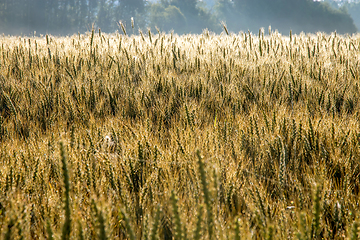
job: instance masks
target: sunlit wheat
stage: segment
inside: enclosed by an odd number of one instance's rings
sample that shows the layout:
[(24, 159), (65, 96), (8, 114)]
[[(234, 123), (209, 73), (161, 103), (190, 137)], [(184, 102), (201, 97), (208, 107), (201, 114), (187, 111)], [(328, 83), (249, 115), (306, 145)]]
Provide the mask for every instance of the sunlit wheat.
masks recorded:
[[(320, 33), (283, 36), (269, 27), (267, 35), (262, 28), (257, 35), (250, 32), (235, 34), (229, 32), (224, 24), (224, 34), (216, 35), (206, 30), (200, 35), (183, 35), (143, 32), (138, 35), (127, 35), (125, 24), (119, 23), (120, 33), (108, 34), (93, 30), (87, 34), (64, 37), (0, 37), (0, 56), (0, 238), (9, 239), (98, 239), (293, 239), (358, 239), (360, 153), (360, 93), (359, 89), (360, 57), (360, 36), (327, 35)], [(133, 32), (136, 24), (131, 21)]]

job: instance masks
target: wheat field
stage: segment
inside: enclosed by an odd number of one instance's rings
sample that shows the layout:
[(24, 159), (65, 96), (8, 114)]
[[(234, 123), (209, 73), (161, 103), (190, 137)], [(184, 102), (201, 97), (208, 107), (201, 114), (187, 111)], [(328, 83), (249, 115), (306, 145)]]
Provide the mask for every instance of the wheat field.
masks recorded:
[(138, 35), (106, 34), (93, 30), (87, 34), (64, 37), (45, 36), (37, 37), (0, 36), (0, 239), (359, 239), (360, 143), (360, 35), (315, 34), (282, 36), (276, 32), (243, 33), (235, 34), (227, 32), (225, 27), (225, 32), (219, 36), (206, 31), (199, 35), (182, 35), (142, 32)]

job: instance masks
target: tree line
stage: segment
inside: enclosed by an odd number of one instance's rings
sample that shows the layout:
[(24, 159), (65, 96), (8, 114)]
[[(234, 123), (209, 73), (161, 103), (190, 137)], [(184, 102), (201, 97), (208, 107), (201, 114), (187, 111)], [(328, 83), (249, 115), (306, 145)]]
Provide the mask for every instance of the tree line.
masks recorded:
[[(360, 3), (347, 4), (347, 7), (336, 7), (327, 0), (326, 2), (315, 2), (311, 0), (205, 0), (160, 0), (156, 1), (138, 0), (61, 0), (57, 1), (49, 0), (1, 0), (0, 5), (0, 33), (15, 35), (22, 34), (26, 35), (35, 34), (71, 35), (75, 33), (83, 33), (90, 30), (94, 27), (99, 28), (104, 32), (113, 32), (119, 29), (119, 21), (123, 24), (129, 34), (137, 33), (138, 29), (145, 30), (149, 28), (166, 32), (173, 31), (180, 34), (187, 33), (199, 33), (206, 29), (218, 33), (222, 31), (221, 22), (225, 23), (230, 31), (236, 32), (249, 30), (254, 32), (262, 28), (266, 28), (270, 25), (281, 33), (288, 33), (291, 29), (294, 33), (305, 32), (331, 32), (335, 30), (339, 33), (353, 33), (357, 31), (353, 17), (358, 15), (356, 11)], [(350, 15), (351, 11), (355, 11), (355, 15)]]

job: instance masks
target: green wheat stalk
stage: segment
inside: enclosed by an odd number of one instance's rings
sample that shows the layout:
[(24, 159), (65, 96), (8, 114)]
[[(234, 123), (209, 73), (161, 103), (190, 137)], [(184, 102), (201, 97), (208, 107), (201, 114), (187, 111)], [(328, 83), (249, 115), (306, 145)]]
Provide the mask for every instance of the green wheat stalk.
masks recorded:
[(174, 191), (172, 191), (171, 196), (171, 200), (173, 211), (173, 217), (175, 228), (175, 235), (174, 239), (179, 239), (179, 240), (183, 239), (182, 228), (182, 226), (179, 212), (178, 201), (177, 197), (175, 195)]
[(271, 224), (268, 228), (268, 233), (266, 237), (267, 240), (271, 240), (274, 239), (274, 228)]
[(314, 204), (313, 215), (312, 234), (314, 239), (319, 239), (320, 235), (320, 215), (321, 211), (320, 200), (321, 200), (320, 193), (320, 188), (318, 185), (316, 188), (316, 192), (314, 198)]
[(119, 24), (125, 36), (127, 35), (126, 29), (123, 23), (120, 21)]
[(48, 237), (48, 240), (54, 240), (53, 233), (50, 222), (48, 221), (47, 220), (46, 229)]
[(158, 207), (155, 217), (154, 222), (152, 226), (150, 238), (152, 240), (156, 240), (157, 238), (157, 234), (160, 222), (161, 209), (162, 208)]
[(201, 239), (202, 225), (203, 211), (203, 207), (204, 206), (200, 205), (198, 211), (197, 218), (196, 227), (194, 231), (194, 238), (192, 239), (196, 240), (200, 240)]
[(240, 225), (240, 219), (238, 218), (235, 219), (234, 228), (234, 235), (235, 233), (234, 239), (237, 240), (241, 240)]
[(351, 231), (351, 235), (350, 239), (352, 240), (356, 240), (360, 239), (359, 236), (359, 223), (356, 221), (354, 221), (352, 225)]
[(300, 233), (299, 231), (296, 235), (298, 239), (299, 240), (309, 240), (308, 228), (307, 225), (306, 221), (306, 217), (304, 213), (301, 213), (299, 217), (300, 219)]
[(65, 190), (64, 193), (65, 197), (64, 201), (65, 205), (65, 221), (63, 226), (61, 240), (66, 240), (70, 239), (71, 228), (70, 207), (70, 185), (69, 174), (67, 164), (67, 158), (63, 143), (61, 141), (60, 143), (60, 149), (62, 166), (64, 185)]
[(107, 239), (105, 227), (105, 220), (103, 216), (102, 211), (98, 209), (94, 200), (95, 199), (92, 199), (91, 204), (93, 210), (95, 214), (96, 219), (97, 217), (96, 221), (98, 224), (99, 231), (98, 234), (98, 239), (105, 240)]
[(13, 219), (11, 218), (7, 226), (7, 231), (5, 233), (4, 240), (10, 240), (14, 239), (12, 237), (12, 228), (15, 224)]
[(279, 136), (280, 148), (281, 146), (280, 163), (279, 176), (279, 180), (281, 188), (282, 193), (285, 193), (282, 191), (284, 191), (286, 183), (286, 172), (287, 154), (286, 147), (281, 138)]
[(79, 227), (78, 238), (80, 240), (84, 240), (84, 237), (82, 225), (79, 219), (78, 223)]
[(223, 21), (222, 25), (227, 35), (229, 35), (229, 33), (226, 25)]
[(106, 233), (105, 225), (105, 221), (102, 211), (100, 210), (97, 217), (99, 218), (97, 219), (99, 224), (99, 234), (98, 239), (100, 240), (104, 240), (108, 239)]
[(202, 189), (204, 197), (204, 199), (207, 211), (207, 217), (208, 229), (209, 239), (212, 239), (213, 237), (213, 229), (214, 225), (213, 218), (211, 202), (211, 198), (206, 177), (205, 166), (200, 153), (199, 149), (197, 152), (198, 162), (198, 167), (200, 175), (201, 185), (202, 183)]
[(127, 231), (128, 236), (130, 240), (134, 240), (136, 239), (135, 236), (130, 220), (126, 213), (124, 209), (121, 209), (120, 212), (120, 217), (119, 215), (120, 220), (124, 220), (125, 224), (125, 227)]

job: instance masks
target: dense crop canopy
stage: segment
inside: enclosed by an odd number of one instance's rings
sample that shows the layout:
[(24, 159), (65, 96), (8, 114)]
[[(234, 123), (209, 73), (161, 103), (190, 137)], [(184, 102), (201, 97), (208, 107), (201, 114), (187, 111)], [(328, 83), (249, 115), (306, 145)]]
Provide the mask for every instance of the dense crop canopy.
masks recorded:
[(142, 33), (137, 36), (109, 35), (92, 32), (88, 34), (59, 38), (48, 36), (38, 38), (0, 37), (0, 209), (1, 237), (48, 238), (69, 237), (124, 239), (157, 238), (226, 239), (226, 236), (259, 239), (313, 238), (338, 239), (356, 237), (359, 210), (360, 104), (359, 78), (360, 68), (360, 35), (340, 36), (335, 34), (299, 35), (282, 36), (276, 33), (254, 35), (249, 33), (214, 35), (206, 31), (199, 35), (173, 35)]

